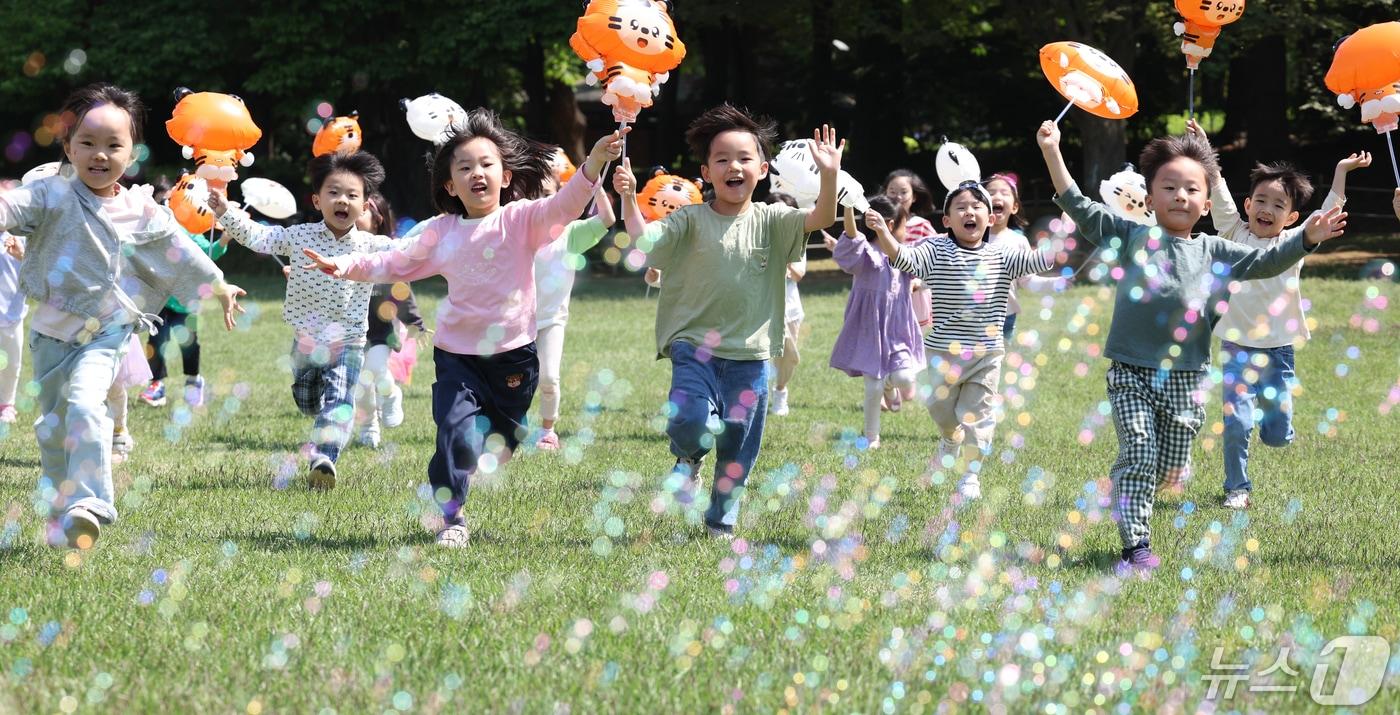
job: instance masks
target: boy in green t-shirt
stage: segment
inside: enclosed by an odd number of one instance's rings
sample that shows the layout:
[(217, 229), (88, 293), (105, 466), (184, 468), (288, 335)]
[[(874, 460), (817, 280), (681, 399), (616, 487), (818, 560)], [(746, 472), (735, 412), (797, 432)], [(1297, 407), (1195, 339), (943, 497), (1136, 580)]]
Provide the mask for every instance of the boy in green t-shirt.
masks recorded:
[(836, 184), (843, 148), (829, 126), (815, 132), (810, 146), (813, 162), (820, 176), (821, 193), (813, 209), (805, 211), (778, 204), (755, 204), (752, 199), (757, 183), (768, 176), (768, 148), (777, 131), (772, 120), (754, 118), (727, 103), (703, 113), (688, 127), (687, 141), (702, 165), (702, 177), (714, 190), (712, 201), (682, 208), (647, 226), (636, 201), (636, 181), (627, 162), (617, 169), (613, 185), (622, 198), (626, 228), (647, 255), (646, 265), (666, 273), (658, 302), (656, 329), (658, 357), (669, 357), (673, 363), (667, 429), (676, 463), (665, 485), (683, 505), (692, 501), (702, 459), (713, 448), (717, 455), (710, 501), (702, 519), (709, 535), (732, 539), (744, 485), (759, 452), (767, 400), (767, 360), (782, 354), (786, 266), (803, 256), (806, 233), (830, 226), (836, 219)]

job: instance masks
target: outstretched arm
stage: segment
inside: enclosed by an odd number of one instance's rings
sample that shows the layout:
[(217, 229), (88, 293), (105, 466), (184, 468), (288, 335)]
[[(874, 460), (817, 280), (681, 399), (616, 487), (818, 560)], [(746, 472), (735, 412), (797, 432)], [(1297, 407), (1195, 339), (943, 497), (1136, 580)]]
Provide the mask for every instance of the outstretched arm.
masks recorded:
[(1060, 148), (1061, 133), (1057, 125), (1053, 122), (1048, 120), (1043, 122), (1037, 133), (1037, 142), (1040, 147), (1055, 190), (1057, 194), (1064, 192), (1075, 183), (1064, 161)]
[(845, 141), (841, 140), (838, 145), (835, 130), (828, 125), (824, 125), (820, 130), (814, 130), (814, 138), (809, 144), (813, 160), (819, 171), (821, 188), (815, 206), (807, 213), (804, 226), (804, 232), (808, 233), (829, 227), (836, 220), (836, 187)]

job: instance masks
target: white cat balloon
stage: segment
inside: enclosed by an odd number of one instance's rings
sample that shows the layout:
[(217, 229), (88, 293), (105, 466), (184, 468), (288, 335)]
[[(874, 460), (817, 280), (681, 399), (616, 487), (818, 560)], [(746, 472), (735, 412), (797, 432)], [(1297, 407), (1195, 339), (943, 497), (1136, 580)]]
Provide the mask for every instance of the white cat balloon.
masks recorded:
[(1116, 215), (1124, 219), (1151, 226), (1156, 225), (1155, 215), (1147, 205), (1148, 192), (1145, 178), (1130, 164), (1126, 164), (1121, 170), (1099, 183), (1099, 191), (1104, 204)]

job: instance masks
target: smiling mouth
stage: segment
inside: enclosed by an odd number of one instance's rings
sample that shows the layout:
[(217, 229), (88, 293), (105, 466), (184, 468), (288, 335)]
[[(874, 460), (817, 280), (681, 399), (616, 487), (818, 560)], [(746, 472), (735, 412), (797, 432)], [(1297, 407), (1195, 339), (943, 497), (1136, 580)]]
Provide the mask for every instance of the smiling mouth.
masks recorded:
[(736, 188), (742, 186), (744, 182), (742, 178), (736, 178), (738, 177), (726, 180), (725, 184), (730, 187)]
[(638, 38), (637, 42), (639, 47), (644, 48), (648, 46), (649, 42), (646, 38)]
[(349, 215), (348, 211), (344, 210), (336, 210), (333, 215), (338, 219), (344, 221), (349, 219)]
[(484, 183), (476, 183), (471, 185), (470, 189), (471, 193), (478, 195), (485, 195), (488, 186)]
[(997, 215), (1002, 215), (1005, 211), (1005, 205), (998, 203), (993, 203), (992, 208), (992, 212)]

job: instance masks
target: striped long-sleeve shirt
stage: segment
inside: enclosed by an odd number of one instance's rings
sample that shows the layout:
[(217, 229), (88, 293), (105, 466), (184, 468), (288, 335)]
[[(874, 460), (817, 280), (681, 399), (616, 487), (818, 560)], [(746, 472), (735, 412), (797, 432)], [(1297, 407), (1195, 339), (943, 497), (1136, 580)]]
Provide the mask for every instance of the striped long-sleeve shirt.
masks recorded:
[(949, 352), (981, 354), (1004, 350), (1002, 331), (1012, 282), (1024, 276), (1048, 270), (1053, 264), (1053, 254), (1013, 248), (1003, 243), (988, 244), (985, 240), (975, 248), (966, 248), (950, 237), (938, 236), (916, 246), (901, 246), (893, 266), (918, 278), (929, 288), (933, 301), (933, 328), (924, 338), (925, 347)]

